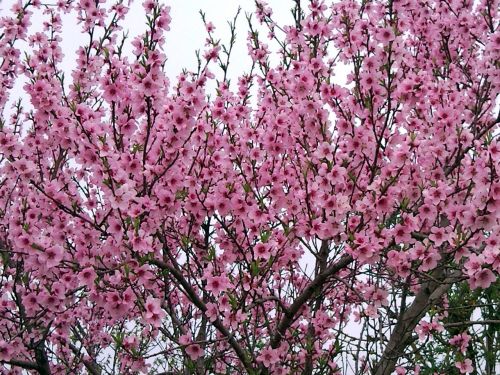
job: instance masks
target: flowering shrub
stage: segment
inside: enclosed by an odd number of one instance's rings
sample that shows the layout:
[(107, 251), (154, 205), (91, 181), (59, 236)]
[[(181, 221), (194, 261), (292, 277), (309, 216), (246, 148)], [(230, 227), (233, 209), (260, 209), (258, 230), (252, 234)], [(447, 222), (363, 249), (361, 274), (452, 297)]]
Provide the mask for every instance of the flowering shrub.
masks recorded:
[[(270, 6), (258, 0), (254, 15), (249, 15), (248, 52), (251, 68), (234, 83), (227, 75), (235, 33), (233, 21), (229, 45), (214, 39), (214, 25), (204, 20), (209, 38), (197, 70), (169, 80), (163, 65), (170, 52), (163, 36), (170, 24), (169, 7), (152, 0), (143, 2), (147, 31), (130, 41), (121, 37), (128, 5), (122, 1), (61, 0), (54, 4), (20, 0), (0, 22), (0, 111), (0, 254), (0, 373), (77, 374), (161, 374), (276, 374), (425, 373), (427, 364), (414, 353), (416, 344), (442, 334), (450, 314), (448, 297), (452, 287), (467, 284), (474, 292), (498, 287), (500, 203), (498, 113), (500, 39), (498, 1), (356, 0), (293, 2), (293, 24), (277, 25)], [(468, 357), (470, 314), (452, 325), (463, 328), (449, 339), (454, 371), (470, 373), (480, 362)], [(66, 13), (77, 14), (78, 29), (89, 38), (77, 49), (76, 68), (64, 75), (62, 19)], [(29, 29), (32, 12), (44, 14), (42, 29)], [(339, 84), (334, 74), (341, 65), (349, 69), (346, 85)], [(23, 100), (15, 101), (13, 86), (23, 83)], [(131, 54), (124, 53), (124, 45), (133, 47)]]

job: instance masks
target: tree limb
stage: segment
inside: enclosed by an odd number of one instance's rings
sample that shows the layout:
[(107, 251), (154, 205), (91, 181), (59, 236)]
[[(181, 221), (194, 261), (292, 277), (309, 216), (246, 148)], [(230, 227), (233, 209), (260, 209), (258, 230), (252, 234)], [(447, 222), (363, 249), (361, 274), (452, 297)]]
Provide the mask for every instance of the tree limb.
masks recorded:
[(316, 277), (302, 292), (295, 300), (285, 313), (278, 325), (275, 333), (271, 341), (271, 347), (277, 348), (281, 341), (287, 329), (292, 325), (296, 318), (297, 313), (314, 294), (322, 289), (322, 287), (327, 280), (336, 273), (350, 264), (353, 260), (352, 256), (348, 255), (343, 255), (340, 260), (327, 268)]
[(381, 358), (372, 370), (372, 374), (377, 375), (390, 375), (394, 371), (397, 361), (403, 353), (406, 346), (411, 337), (413, 331), (422, 318), (429, 310), (431, 306), (435, 305), (450, 288), (453, 283), (460, 279), (461, 275), (461, 271), (456, 271), (447, 277), (443, 275), (443, 270), (438, 268), (433, 275), (435, 279), (442, 279), (441, 283), (433, 280), (427, 282), (422, 285), (413, 302), (410, 306), (399, 318), (386, 346)]

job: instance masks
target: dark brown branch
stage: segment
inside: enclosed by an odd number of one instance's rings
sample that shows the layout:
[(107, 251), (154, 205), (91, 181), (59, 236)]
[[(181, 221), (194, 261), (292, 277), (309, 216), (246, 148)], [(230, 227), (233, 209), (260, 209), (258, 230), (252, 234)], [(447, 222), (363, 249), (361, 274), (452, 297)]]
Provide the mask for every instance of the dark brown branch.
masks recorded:
[(43, 339), (35, 348), (35, 357), (38, 368), (37, 371), (38, 371), (40, 375), (50, 375), (51, 371), (49, 361), (45, 347), (45, 342)]
[[(169, 271), (170, 273), (182, 287), (185, 293), (197, 308), (199, 308), (204, 314), (207, 310), (207, 307), (184, 277), (180, 271), (167, 263), (159, 260), (151, 260), (150, 262), (161, 269)], [(255, 372), (249, 357), (235, 339), (232, 333), (224, 326), (219, 318), (218, 318), (211, 324), (220, 332), (224, 335), (249, 374)]]
[(444, 324), (444, 328), (453, 327), (467, 326), (476, 325), (485, 325), (496, 324), (500, 324), (500, 320), (484, 320), (480, 321), (470, 321), (456, 322)]
[[(460, 166), (463, 159), (467, 153), (474, 147), (474, 143), (467, 147), (457, 154), (455, 160), (452, 164), (445, 168), (445, 177), (449, 176), (456, 168)], [(490, 123), (485, 126), (474, 138), (474, 140), (480, 139), (482, 137), (496, 125), (500, 123), (500, 112), (499, 112), (496, 119)]]
[(316, 292), (321, 291), (324, 284), (329, 278), (348, 265), (354, 260), (351, 255), (343, 255), (338, 262), (334, 263), (323, 271), (309, 284), (295, 300), (285, 313), (283, 317), (279, 323), (275, 333), (271, 341), (271, 347), (276, 348), (278, 347), (287, 329), (292, 325), (296, 318), (296, 316), (299, 311)]
[(12, 359), (14, 360), (4, 361), (0, 361), (0, 363), (6, 364), (11, 366), (20, 367), (27, 370), (32, 370), (39, 371), (39, 367), (36, 363), (32, 362), (25, 361)]
[(69, 346), (72, 352), (76, 355), (81, 357), (82, 362), (89, 373), (91, 375), (101, 375), (101, 371), (98, 364), (93, 360), (89, 361), (84, 359), (83, 358), (81, 351), (74, 345), (70, 343)]

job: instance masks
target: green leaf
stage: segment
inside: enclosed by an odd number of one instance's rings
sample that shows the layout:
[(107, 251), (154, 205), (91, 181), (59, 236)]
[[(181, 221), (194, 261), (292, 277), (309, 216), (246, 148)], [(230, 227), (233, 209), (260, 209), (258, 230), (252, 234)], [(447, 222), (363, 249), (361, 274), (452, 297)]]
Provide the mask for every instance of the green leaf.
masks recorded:
[(124, 263), (124, 267), (123, 265), (125, 276), (128, 277), (130, 273), (130, 267), (128, 263)]
[(291, 229), (290, 228), (288, 224), (288, 223), (283, 222), (282, 227), (283, 225), (283, 231), (286, 237), (287, 236), (288, 236), (290, 232)]
[(44, 251), (45, 249), (41, 246), (35, 243), (32, 243), (31, 246), (32, 248), (40, 251)]
[(258, 261), (253, 261), (251, 264), (251, 273), (254, 277), (259, 275), (260, 270)]
[(269, 239), (271, 235), (271, 231), (269, 230), (265, 230), (261, 232), (261, 241), (264, 243), (268, 242)]
[(140, 227), (141, 221), (140, 217), (136, 217), (135, 219), (134, 217), (133, 223), (134, 229), (136, 233), (137, 235)]
[(407, 208), (410, 201), (409, 198), (405, 197), (404, 196), (403, 200), (402, 200), (400, 205), (402, 210), (405, 211)]
[(235, 296), (229, 293), (228, 294), (229, 301), (233, 309), (236, 309), (238, 306), (238, 302)]
[(210, 246), (208, 250), (208, 253), (207, 257), (208, 261), (212, 261), (215, 260), (216, 256), (215, 246)]
[(2, 262), (4, 266), (8, 266), (10, 262), (10, 253), (5, 249), (0, 249), (0, 255), (2, 259)]
[(182, 236), (181, 239), (181, 243), (183, 247), (188, 247), (190, 244), (190, 238), (186, 236)]
[(356, 177), (353, 171), (348, 171), (348, 176), (351, 181), (356, 182)]
[(177, 191), (175, 197), (178, 200), (184, 200), (187, 196), (188, 192), (186, 191), (188, 190), (184, 188)]
[(139, 144), (134, 144), (132, 147), (132, 151), (131, 149), (132, 154), (134, 154), (139, 151), (143, 151), (143, 145)]
[(116, 334), (112, 334), (112, 337), (118, 349), (119, 348), (122, 346), (124, 337), (124, 333), (118, 333)]
[(111, 179), (109, 178), (107, 178), (103, 180), (103, 184), (104, 184), (109, 188), (111, 188)]

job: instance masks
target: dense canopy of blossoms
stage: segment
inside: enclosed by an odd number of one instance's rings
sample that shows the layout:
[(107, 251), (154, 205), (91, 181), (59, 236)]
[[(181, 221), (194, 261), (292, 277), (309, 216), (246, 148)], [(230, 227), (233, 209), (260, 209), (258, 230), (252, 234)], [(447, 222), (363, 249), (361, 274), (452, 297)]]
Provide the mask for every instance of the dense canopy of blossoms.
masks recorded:
[[(226, 75), (235, 34), (233, 22), (229, 44), (216, 40), (212, 23), (206, 21), (207, 44), (196, 72), (186, 71), (174, 80), (164, 70), (166, 57), (176, 58), (163, 39), (170, 22), (169, 7), (153, 0), (143, 2), (147, 31), (132, 40), (123, 38), (129, 4), (122, 1), (60, 0), (52, 5), (32, 0), (18, 2), (0, 21), (0, 219), (0, 373), (79, 374), (187, 374), (361, 374), (420, 373), (413, 356), (414, 344), (441, 331), (448, 312), (447, 293), (454, 284), (466, 282), (472, 290), (490, 288), (500, 274), (500, 228), (499, 135), (500, 41), (498, 0), (294, 1), (291, 25), (277, 25), (270, 6), (258, 0), (254, 15), (249, 15), (248, 52), (251, 69), (234, 82)], [(77, 15), (75, 30), (87, 35), (87, 44), (78, 47), (75, 70), (64, 73), (62, 19), (69, 14)], [(456, 349), (456, 369), (463, 373), (473, 372), (473, 362), (465, 356), (469, 337), (464, 330), (449, 341)], [(43, 29), (30, 29), (31, 14), (44, 14)], [(349, 68), (346, 84), (337, 83), (336, 73), (341, 66)], [(25, 99), (17, 102), (13, 87), (22, 83)]]

